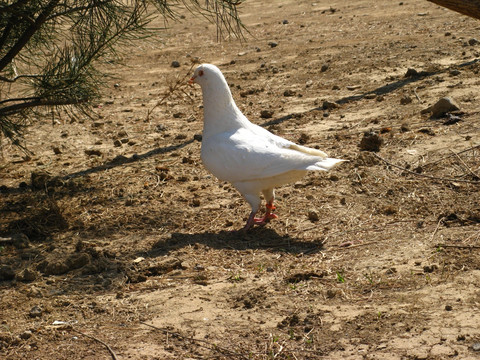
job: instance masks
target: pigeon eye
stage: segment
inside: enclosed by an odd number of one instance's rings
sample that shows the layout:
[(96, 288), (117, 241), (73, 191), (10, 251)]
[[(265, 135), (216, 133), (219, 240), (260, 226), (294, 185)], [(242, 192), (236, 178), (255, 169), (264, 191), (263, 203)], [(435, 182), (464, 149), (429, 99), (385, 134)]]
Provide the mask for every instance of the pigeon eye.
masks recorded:
[(203, 70), (200, 70), (198, 74), (198, 76), (201, 76), (199, 77), (203, 76), (204, 72)]

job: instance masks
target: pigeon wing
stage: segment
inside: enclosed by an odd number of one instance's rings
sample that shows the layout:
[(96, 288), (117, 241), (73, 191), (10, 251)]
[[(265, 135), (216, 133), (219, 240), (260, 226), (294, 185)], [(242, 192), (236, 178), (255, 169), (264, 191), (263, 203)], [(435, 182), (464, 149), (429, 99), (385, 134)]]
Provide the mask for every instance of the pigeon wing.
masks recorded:
[(208, 138), (202, 146), (202, 159), (206, 167), (219, 179), (232, 182), (253, 180), (271, 177), (293, 170), (327, 170), (341, 160), (327, 158), (326, 154), (318, 150), (297, 145), (273, 134), (262, 128), (256, 129), (241, 128), (231, 133), (220, 133)]

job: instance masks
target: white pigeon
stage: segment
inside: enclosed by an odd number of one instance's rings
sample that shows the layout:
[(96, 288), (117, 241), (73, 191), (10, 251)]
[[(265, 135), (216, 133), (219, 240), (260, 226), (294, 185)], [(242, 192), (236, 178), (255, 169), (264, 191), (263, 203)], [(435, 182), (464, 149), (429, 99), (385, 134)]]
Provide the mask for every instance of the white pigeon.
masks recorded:
[[(300, 179), (310, 170), (317, 170), (326, 171), (343, 160), (330, 158), (322, 151), (302, 146), (275, 135), (263, 128), (250, 122), (237, 107), (233, 99), (228, 85), (222, 73), (216, 66), (209, 64), (203, 64), (197, 67), (189, 83), (196, 83), (201, 86), (203, 97), (204, 121), (201, 150), (201, 158), (206, 168), (220, 180), (231, 182), (251, 206), (252, 210), (243, 230), (249, 230), (254, 224), (263, 225), (277, 217), (274, 213), (274, 188)], [(261, 205), (260, 193), (263, 193), (266, 203), (266, 213), (261, 219), (255, 217)]]

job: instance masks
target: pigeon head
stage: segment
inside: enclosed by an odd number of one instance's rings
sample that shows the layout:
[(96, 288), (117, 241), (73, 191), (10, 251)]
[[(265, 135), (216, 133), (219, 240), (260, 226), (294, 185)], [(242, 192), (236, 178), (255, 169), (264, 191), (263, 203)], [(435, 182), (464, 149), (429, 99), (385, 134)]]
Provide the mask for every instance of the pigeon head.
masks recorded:
[(209, 64), (201, 64), (196, 68), (192, 77), (189, 82), (191, 83), (195, 83), (199, 84), (202, 88), (204, 87), (217, 86), (217, 87), (221, 85), (222, 87), (227, 85), (224, 77), (219, 68), (213, 65)]
[(225, 126), (230, 126), (232, 122), (236, 122), (243, 116), (236, 106), (229, 87), (222, 73), (218, 67), (210, 64), (201, 64), (196, 68), (192, 77), (188, 83), (198, 83), (201, 87), (203, 96), (204, 114), (204, 122), (215, 129), (225, 128)]

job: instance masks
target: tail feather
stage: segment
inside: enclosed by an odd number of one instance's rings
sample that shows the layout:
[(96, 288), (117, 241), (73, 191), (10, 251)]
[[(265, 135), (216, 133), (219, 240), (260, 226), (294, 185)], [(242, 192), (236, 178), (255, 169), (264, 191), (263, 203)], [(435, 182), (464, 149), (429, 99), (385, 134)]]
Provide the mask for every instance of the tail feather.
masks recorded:
[(288, 147), (292, 150), (295, 150), (301, 152), (305, 154), (321, 157), (323, 158), (327, 158), (328, 156), (326, 153), (320, 150), (307, 147), (296, 144), (292, 144)]
[(309, 170), (316, 170), (325, 171), (329, 170), (337, 164), (346, 160), (331, 158), (326, 158), (326, 159), (319, 161), (314, 164), (307, 167), (306, 169)]

